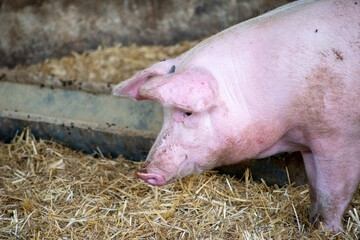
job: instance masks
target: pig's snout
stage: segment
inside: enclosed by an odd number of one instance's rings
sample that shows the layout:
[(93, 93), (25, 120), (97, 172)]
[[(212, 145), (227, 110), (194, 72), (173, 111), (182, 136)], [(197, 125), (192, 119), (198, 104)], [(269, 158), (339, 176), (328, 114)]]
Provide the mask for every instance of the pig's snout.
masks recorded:
[(166, 183), (165, 179), (163, 176), (156, 174), (152, 173), (148, 173), (145, 168), (140, 170), (135, 172), (135, 175), (145, 181), (152, 185), (158, 186), (165, 185)]

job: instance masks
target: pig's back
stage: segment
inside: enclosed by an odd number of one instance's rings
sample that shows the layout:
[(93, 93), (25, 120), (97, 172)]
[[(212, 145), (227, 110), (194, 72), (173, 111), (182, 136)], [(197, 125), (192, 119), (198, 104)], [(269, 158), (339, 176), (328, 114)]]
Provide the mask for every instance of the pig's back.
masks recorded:
[(308, 127), (309, 131), (327, 134), (335, 133), (334, 129), (355, 135), (360, 137), (360, 1), (350, 0), (319, 0), (315, 1), (298, 1), (271, 12), (228, 30), (230, 34), (222, 33), (224, 38), (230, 43), (236, 39), (236, 44), (231, 44), (228, 51), (238, 56), (246, 56), (239, 64), (244, 77), (252, 80), (250, 92), (268, 98), (263, 107), (265, 112), (280, 110), (283, 117), (294, 117), (297, 124)]
[[(234, 92), (242, 91), (242, 95), (249, 106), (269, 112), (281, 111), (282, 116), (293, 115), (301, 122), (324, 124), (331, 122), (337, 122), (344, 113), (360, 120), (360, 47), (360, 2), (356, 4), (356, 0), (306, 0), (291, 3), (261, 16), (234, 26), (206, 40), (182, 56), (182, 67), (200, 66), (209, 69), (218, 80), (220, 89), (234, 88)], [(267, 101), (253, 101), (261, 96)]]

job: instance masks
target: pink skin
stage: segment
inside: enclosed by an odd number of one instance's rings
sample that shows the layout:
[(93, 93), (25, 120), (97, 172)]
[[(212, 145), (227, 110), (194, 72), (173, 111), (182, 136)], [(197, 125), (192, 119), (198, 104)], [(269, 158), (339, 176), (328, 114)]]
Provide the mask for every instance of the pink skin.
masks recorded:
[(163, 176), (156, 174), (151, 173), (147, 173), (135, 172), (135, 175), (140, 178), (149, 183), (156, 186), (160, 186), (166, 184), (166, 182)]
[(322, 221), (325, 228), (338, 231), (341, 226), (342, 215), (359, 183), (360, 175), (360, 106), (360, 1), (357, 5), (354, 0), (300, 0), (228, 29), (204, 41), (179, 57), (158, 63), (142, 71), (130, 79), (115, 86), (114, 95), (129, 97), (139, 100), (152, 100), (160, 102), (164, 107), (164, 125), (146, 160), (143, 170), (135, 175), (154, 185), (162, 185), (173, 179), (226, 164), (233, 164), (244, 159), (266, 157), (283, 151), (301, 151), (303, 156), (310, 184), (311, 200), (310, 221)]

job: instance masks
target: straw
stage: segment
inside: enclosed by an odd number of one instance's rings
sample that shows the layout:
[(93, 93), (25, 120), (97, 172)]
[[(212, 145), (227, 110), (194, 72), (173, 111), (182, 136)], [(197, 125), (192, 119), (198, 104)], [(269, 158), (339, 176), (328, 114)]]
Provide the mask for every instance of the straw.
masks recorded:
[(53, 142), (35, 139), (28, 128), (26, 129), (9, 144), (0, 143), (0, 239), (176, 239), (330, 239), (358, 239), (360, 232), (359, 212), (360, 202), (360, 190), (357, 191), (343, 219), (344, 232), (338, 234), (317, 230), (307, 220), (310, 202), (308, 186), (296, 187), (292, 185), (281, 188), (274, 186), (267, 186), (265, 181), (253, 182), (248, 171), (244, 181), (231, 176), (211, 171), (177, 180), (161, 187), (154, 187), (134, 177), (133, 172), (141, 167), (141, 163), (132, 162), (121, 157), (109, 159), (102, 156), (98, 158), (75, 151)]

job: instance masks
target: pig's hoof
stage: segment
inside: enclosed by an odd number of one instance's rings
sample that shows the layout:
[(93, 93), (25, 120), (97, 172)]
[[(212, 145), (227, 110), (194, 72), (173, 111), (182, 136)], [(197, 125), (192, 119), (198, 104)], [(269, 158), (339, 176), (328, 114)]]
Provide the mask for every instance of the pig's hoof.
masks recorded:
[(151, 173), (146, 173), (146, 171), (141, 171), (143, 172), (135, 172), (135, 175), (140, 178), (152, 185), (158, 186), (165, 185), (166, 183), (165, 178), (162, 176), (157, 174)]
[(315, 215), (310, 215), (309, 218), (310, 223), (314, 226), (317, 226), (319, 223), (319, 219), (320, 215), (318, 214), (313, 214)]

